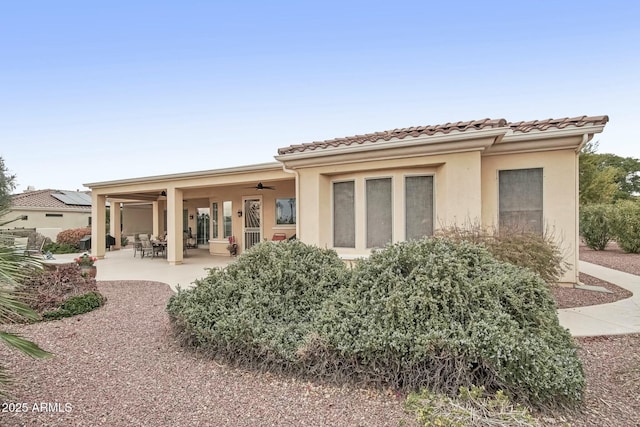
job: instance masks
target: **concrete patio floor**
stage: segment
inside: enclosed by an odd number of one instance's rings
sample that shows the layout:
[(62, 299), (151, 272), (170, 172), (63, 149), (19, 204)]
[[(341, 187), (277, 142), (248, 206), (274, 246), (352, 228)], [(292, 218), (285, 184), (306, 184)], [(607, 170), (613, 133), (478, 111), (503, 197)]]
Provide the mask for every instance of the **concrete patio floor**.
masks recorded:
[[(572, 336), (590, 336), (640, 333), (640, 276), (637, 276), (580, 261), (580, 271), (630, 290), (634, 295), (630, 298), (608, 304), (558, 310), (559, 319), (562, 326), (570, 330)], [(195, 280), (207, 276), (207, 269), (224, 267), (234, 261), (234, 257), (213, 256), (209, 254), (208, 249), (189, 249), (181, 265), (171, 265), (163, 258), (156, 258), (133, 256), (133, 249), (128, 248), (117, 251), (106, 252), (105, 258), (96, 263), (98, 281), (125, 280), (140, 280), (167, 283), (175, 292), (178, 286), (184, 289), (192, 286)], [(58, 254), (51, 263), (71, 262), (79, 254)]]
[[(101, 281), (124, 280), (135, 280), (154, 281), (166, 283), (176, 292), (178, 284), (182, 289), (191, 287), (195, 280), (207, 276), (208, 273), (206, 269), (224, 267), (236, 259), (232, 257), (213, 256), (205, 249), (189, 249), (181, 265), (171, 265), (162, 257), (152, 258), (148, 256), (141, 258), (139, 253), (134, 257), (133, 249), (127, 248), (120, 250), (107, 252), (105, 258), (96, 262), (97, 270), (96, 280)], [(80, 254), (56, 254), (52, 263), (60, 263), (71, 262)]]

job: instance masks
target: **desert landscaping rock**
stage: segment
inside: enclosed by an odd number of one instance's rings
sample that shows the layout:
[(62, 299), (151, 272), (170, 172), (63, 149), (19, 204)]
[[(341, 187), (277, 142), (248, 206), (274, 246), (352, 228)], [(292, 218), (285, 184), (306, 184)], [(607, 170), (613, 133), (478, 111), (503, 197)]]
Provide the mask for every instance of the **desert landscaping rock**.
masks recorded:
[[(390, 391), (322, 385), (279, 376), (231, 368), (179, 347), (171, 334), (165, 307), (172, 292), (169, 286), (155, 282), (129, 281), (98, 282), (99, 291), (107, 297), (107, 304), (98, 310), (76, 317), (30, 325), (12, 325), (9, 330), (21, 333), (55, 354), (54, 359), (34, 360), (0, 345), (0, 354), (18, 382), (13, 389), (13, 396), (4, 402), (25, 404), (26, 412), (0, 413), (0, 425), (4, 427), (33, 426), (271, 426), (383, 426), (414, 425), (412, 417), (403, 410), (404, 397)], [(572, 413), (539, 414), (543, 425), (580, 427), (595, 426), (640, 426), (640, 334), (608, 337), (579, 338), (580, 356), (584, 362), (587, 380), (585, 403), (579, 412)], [(555, 294), (558, 303), (573, 306), (590, 305), (612, 295), (619, 299), (625, 297), (625, 290), (587, 276), (580, 276), (584, 283), (607, 287), (613, 294), (568, 289)], [(627, 255), (616, 250), (596, 252), (581, 247), (581, 259), (634, 274), (640, 274), (640, 255)]]

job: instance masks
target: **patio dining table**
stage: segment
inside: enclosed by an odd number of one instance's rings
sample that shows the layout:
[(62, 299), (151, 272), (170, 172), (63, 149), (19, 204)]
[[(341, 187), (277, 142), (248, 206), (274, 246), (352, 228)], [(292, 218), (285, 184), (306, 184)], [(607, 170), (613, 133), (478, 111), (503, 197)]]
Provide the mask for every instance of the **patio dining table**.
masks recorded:
[(167, 241), (165, 240), (151, 240), (151, 243), (153, 247), (153, 252), (154, 256), (159, 253), (161, 252), (164, 258), (165, 257), (166, 259), (167, 253)]

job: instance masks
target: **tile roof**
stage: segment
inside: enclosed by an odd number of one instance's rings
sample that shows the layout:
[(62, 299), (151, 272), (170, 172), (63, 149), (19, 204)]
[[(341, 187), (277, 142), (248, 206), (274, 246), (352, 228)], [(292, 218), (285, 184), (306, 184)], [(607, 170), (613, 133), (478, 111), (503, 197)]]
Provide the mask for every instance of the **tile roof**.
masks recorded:
[(278, 150), (279, 155), (289, 154), (341, 146), (350, 146), (356, 144), (362, 144), (366, 142), (387, 141), (394, 139), (403, 139), (409, 136), (414, 137), (438, 134), (448, 134), (455, 131), (460, 132), (493, 128), (509, 127), (514, 132), (528, 132), (532, 130), (538, 130), (542, 131), (552, 128), (562, 129), (568, 126), (575, 126), (579, 127), (589, 124), (606, 124), (609, 116), (579, 116), (581, 117), (516, 122), (512, 123), (508, 122), (504, 119), (488, 119), (450, 123), (435, 125), (404, 128), (328, 140), (289, 146)]
[(534, 130), (544, 131), (550, 128), (562, 129), (570, 126), (581, 127), (587, 125), (603, 125), (607, 123), (609, 119), (607, 115), (601, 116), (582, 116), (570, 118), (551, 119), (528, 121), (513, 122), (508, 124), (511, 129), (515, 132), (521, 132), (525, 133)]
[(72, 205), (68, 205), (51, 195), (62, 192), (60, 190), (50, 189), (45, 189), (43, 190), (34, 190), (12, 195), (12, 208), (39, 208), (64, 209), (84, 210), (91, 211), (91, 206)]

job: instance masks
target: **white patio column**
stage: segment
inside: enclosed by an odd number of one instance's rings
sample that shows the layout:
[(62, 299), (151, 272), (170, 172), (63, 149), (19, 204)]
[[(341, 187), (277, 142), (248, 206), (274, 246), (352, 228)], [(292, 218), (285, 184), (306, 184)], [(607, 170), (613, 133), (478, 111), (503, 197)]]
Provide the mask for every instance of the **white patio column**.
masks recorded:
[(181, 264), (183, 259), (183, 193), (181, 189), (169, 188), (167, 191), (167, 234), (167, 258), (170, 264), (174, 265)]
[(160, 225), (159, 227), (160, 219), (160, 214), (159, 203), (158, 201), (154, 201), (153, 203), (152, 201), (152, 235), (157, 236), (161, 235), (160, 234)]
[(112, 202), (110, 205), (110, 235), (115, 238), (115, 244), (113, 248), (115, 250), (119, 250), (121, 247), (121, 206), (120, 202)]
[(99, 259), (103, 259), (105, 255), (106, 241), (106, 197), (103, 195), (98, 195), (94, 190), (91, 195), (92, 199), (92, 205), (91, 209), (92, 215), (91, 238), (91, 254)]

